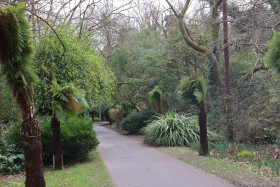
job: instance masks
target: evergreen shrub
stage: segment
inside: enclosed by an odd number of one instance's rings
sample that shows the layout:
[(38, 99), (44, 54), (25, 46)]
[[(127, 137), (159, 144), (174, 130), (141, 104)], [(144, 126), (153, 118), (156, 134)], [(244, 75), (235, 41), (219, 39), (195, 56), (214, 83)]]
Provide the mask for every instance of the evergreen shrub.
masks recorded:
[[(81, 117), (76, 116), (69, 118), (63, 122), (61, 122), (61, 132), (62, 148), (64, 163), (67, 163), (77, 161), (84, 159), (89, 151), (96, 148), (99, 143), (97, 139), (95, 131), (92, 130), (92, 122), (90, 118), (86, 117), (81, 118)], [(50, 121), (50, 117), (49, 116), (45, 117), (38, 117), (40, 128), (41, 126), (41, 140), (43, 149), (42, 153), (44, 165), (51, 165), (53, 156), (53, 139), (51, 131)], [(22, 143), (20, 133), (20, 123), (15, 123), (12, 127), (11, 131), (8, 136), (8, 145), (15, 145), (17, 148), (22, 150)]]
[(156, 115), (156, 111), (155, 111), (151, 109), (146, 109), (136, 113), (132, 113), (126, 117), (126, 118), (122, 120), (121, 124), (121, 128), (131, 133), (132, 134), (139, 134), (141, 129), (149, 123), (152, 118)]

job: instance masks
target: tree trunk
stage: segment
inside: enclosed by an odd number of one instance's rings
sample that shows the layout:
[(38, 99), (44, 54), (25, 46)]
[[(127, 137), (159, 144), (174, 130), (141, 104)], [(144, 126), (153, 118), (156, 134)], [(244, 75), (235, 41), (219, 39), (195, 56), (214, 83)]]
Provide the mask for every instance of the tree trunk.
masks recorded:
[(54, 169), (57, 170), (61, 170), (63, 166), (62, 165), (62, 149), (61, 138), (60, 127), (60, 123), (55, 115), (53, 115), (51, 121), (51, 127), (53, 135), (53, 148), (55, 160), (55, 165)]
[(225, 71), (225, 93), (226, 111), (227, 117), (228, 135), (228, 141), (233, 142), (233, 127), (231, 121), (232, 123), (232, 103), (231, 99), (230, 80), (230, 73), (229, 54), (228, 33), (228, 29), (227, 6), (227, 0), (223, 0), (223, 23), (224, 41), (224, 53)]
[(208, 145), (207, 128), (207, 114), (206, 107), (202, 106), (200, 107), (199, 108), (199, 119), (200, 135), (200, 145), (201, 149), (200, 154), (201, 155), (205, 156), (208, 152)]
[(163, 114), (162, 107), (161, 103), (158, 103), (158, 110), (159, 114)]
[(94, 110), (91, 110), (89, 113), (92, 119), (92, 122), (94, 122)]
[(44, 179), (43, 170), (42, 155), (41, 134), (39, 125), (35, 115), (34, 116), (30, 113), (27, 115), (23, 115), (28, 117), (24, 118), (21, 129), (21, 134), (23, 142), (24, 153), (25, 159), (25, 163), (26, 177), (25, 186), (30, 187), (45, 187), (46, 185)]

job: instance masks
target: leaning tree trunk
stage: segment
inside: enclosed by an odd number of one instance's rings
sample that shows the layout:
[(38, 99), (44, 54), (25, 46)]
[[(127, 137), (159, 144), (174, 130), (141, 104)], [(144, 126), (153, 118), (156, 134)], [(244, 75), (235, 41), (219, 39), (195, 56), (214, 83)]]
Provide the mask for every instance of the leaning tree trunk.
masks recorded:
[(51, 119), (51, 127), (53, 135), (53, 142), (54, 160), (54, 169), (57, 170), (61, 170), (63, 166), (62, 159), (62, 149), (61, 138), (60, 127), (60, 123), (57, 118), (56, 115), (53, 115)]
[(45, 187), (46, 185), (44, 180), (43, 171), (42, 154), (41, 135), (40, 128), (37, 120), (35, 114), (32, 114), (32, 111), (28, 110), (31, 112), (23, 114), (24, 118), (21, 129), (21, 134), (23, 142), (25, 161), (26, 178), (25, 185), (28, 187)]
[(199, 119), (200, 135), (200, 145), (201, 149), (200, 154), (201, 155), (205, 156), (208, 152), (208, 146), (207, 129), (207, 113), (206, 108), (205, 106), (201, 106), (200, 108), (199, 106)]

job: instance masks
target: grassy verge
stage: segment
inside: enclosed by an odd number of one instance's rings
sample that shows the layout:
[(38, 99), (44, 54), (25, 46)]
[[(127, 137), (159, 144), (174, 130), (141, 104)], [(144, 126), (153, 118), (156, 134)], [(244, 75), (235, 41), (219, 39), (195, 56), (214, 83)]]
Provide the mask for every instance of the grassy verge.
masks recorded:
[(229, 180), (235, 183), (235, 184), (239, 184), (247, 186), (279, 186), (280, 182), (279, 176), (269, 177), (260, 173), (258, 169), (251, 165), (248, 165), (243, 163), (235, 162), (223, 159), (218, 159), (211, 157), (206, 157), (198, 156), (197, 152), (185, 147), (160, 147), (159, 150), (164, 152), (183, 161), (196, 167), (200, 168), (205, 171), (221, 177)]
[[(64, 170), (54, 171), (50, 171), (45, 173), (45, 179), (47, 186), (51, 187), (64, 186), (79, 186), (84, 187), (88, 186), (93, 187), (112, 187), (111, 181), (105, 169), (97, 151), (92, 151), (89, 155), (89, 160), (88, 162), (75, 165), (74, 166)], [(20, 179), (0, 181), (0, 186), (24, 186), (25, 178), (20, 178)]]

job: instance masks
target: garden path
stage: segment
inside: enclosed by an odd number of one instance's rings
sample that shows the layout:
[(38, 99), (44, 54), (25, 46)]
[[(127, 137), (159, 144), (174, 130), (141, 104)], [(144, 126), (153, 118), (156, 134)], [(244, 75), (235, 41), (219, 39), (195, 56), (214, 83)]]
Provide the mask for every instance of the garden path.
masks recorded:
[(123, 135), (101, 125), (94, 124), (94, 130), (96, 131), (98, 139), (100, 143), (98, 147), (99, 152), (104, 164), (110, 175), (114, 186), (119, 187), (229, 187), (234, 185), (226, 180), (225, 180), (196, 168), (181, 161), (173, 158), (151, 147), (144, 145), (143, 142), (134, 137)]

